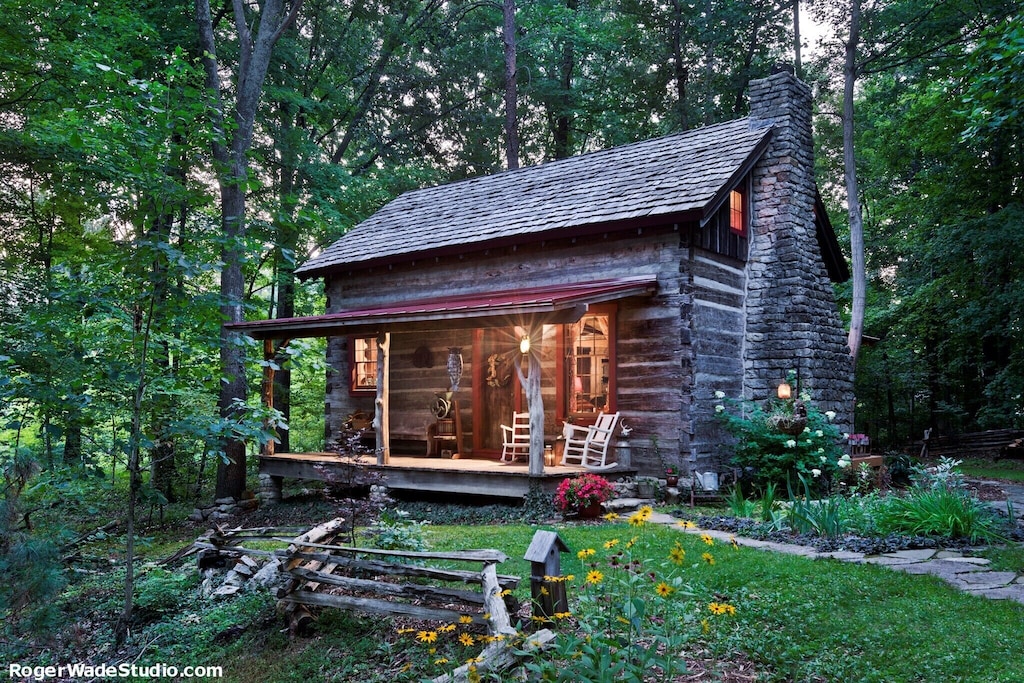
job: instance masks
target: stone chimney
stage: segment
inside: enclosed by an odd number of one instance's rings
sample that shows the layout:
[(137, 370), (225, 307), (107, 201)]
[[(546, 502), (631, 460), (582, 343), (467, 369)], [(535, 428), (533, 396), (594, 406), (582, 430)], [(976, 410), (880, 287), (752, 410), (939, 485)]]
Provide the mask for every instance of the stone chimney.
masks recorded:
[(816, 183), (814, 173), (811, 89), (794, 76), (791, 68), (782, 67), (766, 78), (749, 83), (750, 127), (772, 127), (772, 135), (768, 149), (752, 171), (751, 194), (751, 238), (747, 268), (746, 323), (744, 358), (744, 394), (758, 401), (773, 395), (790, 370), (797, 373), (800, 390), (810, 395), (817, 408), (836, 411), (841, 429), (851, 431), (853, 406), (852, 369), (845, 332), (817, 240), (815, 217)]

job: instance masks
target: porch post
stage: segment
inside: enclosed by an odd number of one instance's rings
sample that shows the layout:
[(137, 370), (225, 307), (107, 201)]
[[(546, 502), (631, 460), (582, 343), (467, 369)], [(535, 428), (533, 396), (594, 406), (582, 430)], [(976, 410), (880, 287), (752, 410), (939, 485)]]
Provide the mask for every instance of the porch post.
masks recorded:
[(378, 465), (388, 464), (390, 460), (389, 394), (390, 332), (380, 332), (376, 338), (377, 350), (377, 389), (375, 401), (375, 414), (373, 424), (376, 434), (376, 459)]
[[(529, 415), (530, 439), (529, 472), (530, 476), (541, 476), (544, 472), (544, 409), (541, 388), (541, 369), (540, 356), (542, 335), (538, 334), (536, 338), (536, 344), (532, 343), (528, 356), (528, 374), (526, 384), (527, 403)], [(534, 338), (531, 334), (531, 343)]]
[[(263, 374), (261, 389), (263, 405), (269, 410), (274, 408), (274, 394), (273, 390), (275, 375), (275, 351), (272, 339), (265, 339), (263, 346), (264, 357)], [(275, 443), (272, 438), (261, 446), (261, 455), (274, 455), (275, 451)]]

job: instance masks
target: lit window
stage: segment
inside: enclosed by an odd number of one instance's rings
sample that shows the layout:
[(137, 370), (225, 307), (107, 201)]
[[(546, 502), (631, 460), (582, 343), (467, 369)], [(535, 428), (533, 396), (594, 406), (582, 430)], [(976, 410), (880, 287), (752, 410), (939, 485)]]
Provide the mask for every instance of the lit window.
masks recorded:
[(612, 365), (612, 350), (613, 346), (612, 329), (614, 318), (612, 313), (588, 313), (577, 323), (566, 326), (566, 342), (567, 362), (566, 367), (567, 411), (569, 415), (593, 414), (610, 409), (614, 392), (614, 369)]
[(353, 338), (351, 346), (352, 350), (351, 363), (351, 391), (376, 391), (377, 381), (377, 348), (376, 341), (372, 336), (363, 338)]
[(730, 204), (729, 221), (731, 230), (741, 236), (746, 236), (746, 203), (744, 193), (737, 189), (730, 192)]

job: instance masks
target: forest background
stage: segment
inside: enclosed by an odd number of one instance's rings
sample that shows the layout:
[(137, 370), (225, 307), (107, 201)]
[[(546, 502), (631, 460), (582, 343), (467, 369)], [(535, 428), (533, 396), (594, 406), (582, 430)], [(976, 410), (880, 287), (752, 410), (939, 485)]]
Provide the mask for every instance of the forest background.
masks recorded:
[[(109, 2), (0, 0), (0, 324), (0, 459), (4, 473), (4, 551), (32, 525), (18, 496), (41, 485), (59, 493), (69, 480), (131, 475), (130, 504), (239, 493), (246, 483), (245, 454), (276, 423), (284, 450), (321, 450), (324, 368), (321, 344), (293, 342), (280, 356), (278, 411), (268, 416), (250, 389), (258, 382), (261, 349), (223, 331), (224, 321), (322, 313), (322, 284), (296, 281), (293, 268), (402, 191), (583, 153), (743, 116), (747, 84), (781, 62), (793, 63), (815, 92), (818, 179), (832, 218), (856, 269), (863, 230), (864, 340), (857, 362), (857, 427), (882, 447), (900, 448), (932, 426), (942, 433), (1024, 425), (1024, 212), (1023, 201), (1024, 20), (1016, 3), (993, 0), (712, 1), (586, 0), (403, 0), (391, 3), (315, 0)], [(855, 288), (849, 283), (836, 286), (843, 310), (858, 320)], [(807, 28), (813, 23), (821, 39), (794, 34), (797, 7)]]

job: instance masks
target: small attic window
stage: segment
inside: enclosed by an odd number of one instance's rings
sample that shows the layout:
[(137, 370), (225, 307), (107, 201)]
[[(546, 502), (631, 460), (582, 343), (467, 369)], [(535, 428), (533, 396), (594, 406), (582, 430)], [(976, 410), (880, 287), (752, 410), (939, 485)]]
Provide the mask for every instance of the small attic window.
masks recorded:
[(745, 237), (747, 232), (747, 216), (745, 192), (742, 189), (738, 188), (731, 191), (729, 203), (729, 222), (730, 230), (737, 235)]

